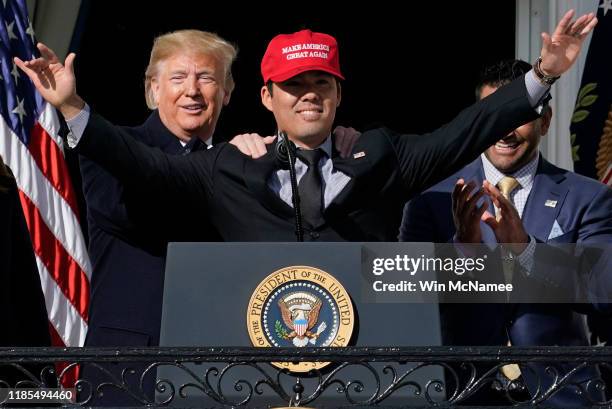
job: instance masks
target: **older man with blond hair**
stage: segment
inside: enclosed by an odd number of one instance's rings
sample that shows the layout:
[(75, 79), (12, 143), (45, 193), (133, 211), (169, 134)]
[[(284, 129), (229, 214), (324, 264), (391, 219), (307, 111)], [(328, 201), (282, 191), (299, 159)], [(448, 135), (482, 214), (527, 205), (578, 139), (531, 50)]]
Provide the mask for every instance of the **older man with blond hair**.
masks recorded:
[[(129, 188), (89, 159), (80, 157), (84, 193), (86, 198), (90, 238), (89, 249), (93, 267), (89, 328), (86, 346), (135, 346), (158, 345), (159, 337), (166, 245), (174, 236), (171, 225), (166, 224), (166, 199), (161, 197), (154, 203), (142, 203), (137, 188)], [(145, 77), (145, 95), (147, 104), (152, 111), (148, 119), (139, 127), (123, 128), (141, 142), (172, 155), (183, 155), (210, 145), (221, 110), (229, 101), (234, 85), (230, 69), (238, 51), (235, 47), (215, 34), (196, 30), (181, 30), (159, 36), (155, 39)], [(186, 202), (179, 211), (191, 220), (192, 232), (200, 240), (218, 240), (218, 235), (205, 216), (198, 217), (202, 209)], [(75, 110), (68, 139), (80, 128), (88, 132), (89, 106)], [(53, 60), (52, 51), (40, 45), (41, 54)], [(68, 61), (75, 59), (72, 53)]]
[[(167, 198), (161, 197), (153, 202), (144, 203), (137, 188), (128, 187), (90, 159), (79, 157), (87, 210), (90, 255), (93, 266), (89, 323), (85, 346), (156, 346), (159, 341), (166, 249), (167, 242), (175, 237), (172, 226), (165, 222), (169, 213)], [(231, 68), (238, 52), (234, 46), (215, 34), (197, 30), (181, 30), (158, 36), (154, 42), (145, 76), (145, 99), (152, 112), (142, 126), (121, 128), (143, 143), (171, 155), (183, 155), (193, 151), (205, 149), (212, 143), (216, 125), (222, 108), (229, 103), (234, 86)], [(206, 210), (191, 203), (183, 203), (179, 212), (190, 221), (192, 239), (216, 241), (220, 238), (204, 213)], [(69, 124), (69, 139), (77, 132), (91, 132), (87, 126), (90, 109), (86, 107), (66, 107), (73, 120)], [(105, 394), (91, 402), (97, 405), (137, 404), (128, 394), (109, 389), (100, 390)], [(90, 366), (82, 366), (83, 378), (95, 385), (112, 380), (102, 371)], [(49, 69), (56, 73), (61, 67), (53, 51), (39, 43), (42, 56), (50, 62)], [(151, 396), (153, 392), (153, 377), (146, 377), (145, 392)], [(104, 366), (117, 376), (123, 368)], [(66, 65), (72, 65), (75, 55), (71, 53)], [(116, 103), (121, 104), (120, 93)]]

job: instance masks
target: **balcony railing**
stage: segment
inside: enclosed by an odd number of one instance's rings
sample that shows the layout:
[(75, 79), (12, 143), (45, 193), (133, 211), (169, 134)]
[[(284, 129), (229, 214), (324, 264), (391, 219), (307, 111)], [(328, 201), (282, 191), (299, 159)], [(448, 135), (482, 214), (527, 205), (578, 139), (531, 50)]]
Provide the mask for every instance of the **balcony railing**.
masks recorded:
[[(130, 406), (151, 407), (263, 407), (267, 406), (352, 407), (408, 407), (450, 407), (478, 401), (479, 394), (492, 391), (506, 400), (509, 406), (546, 406), (567, 392), (591, 407), (612, 407), (612, 401), (601, 372), (612, 371), (612, 347), (413, 347), (391, 348), (386, 347), (310, 348), (240, 348), (236, 347), (178, 348), (0, 348), (0, 388), (52, 388), (62, 384), (75, 387), (78, 395), (70, 405), (88, 406), (105, 405), (102, 399), (112, 394), (116, 397), (124, 396)], [(271, 366), (271, 362), (331, 362), (326, 368), (305, 373), (294, 373)], [(511, 363), (519, 364), (523, 376), (512, 382), (500, 375), (500, 368)], [(83, 377), (73, 385), (67, 385), (69, 376), (77, 365)], [(4, 398), (0, 405), (10, 406), (13, 402)]]

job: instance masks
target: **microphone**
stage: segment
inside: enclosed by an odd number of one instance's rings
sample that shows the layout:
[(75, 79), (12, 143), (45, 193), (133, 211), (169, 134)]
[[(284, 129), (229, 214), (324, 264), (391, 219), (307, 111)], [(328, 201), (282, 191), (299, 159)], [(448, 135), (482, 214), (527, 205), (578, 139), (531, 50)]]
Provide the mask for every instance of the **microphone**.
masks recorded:
[(276, 158), (282, 169), (290, 169), (290, 165), (291, 159), (295, 160), (296, 147), (294, 143), (288, 139), (286, 132), (280, 130), (278, 135), (279, 139), (276, 145)]
[(292, 197), (292, 202), (294, 210), (295, 222), (295, 231), (297, 242), (304, 242), (304, 236), (302, 224), (302, 218), (296, 173), (295, 169), (296, 153), (297, 148), (293, 142), (288, 139), (286, 132), (280, 130), (278, 133), (279, 140), (276, 145), (276, 151), (275, 151), (277, 162), (282, 169), (289, 169)]

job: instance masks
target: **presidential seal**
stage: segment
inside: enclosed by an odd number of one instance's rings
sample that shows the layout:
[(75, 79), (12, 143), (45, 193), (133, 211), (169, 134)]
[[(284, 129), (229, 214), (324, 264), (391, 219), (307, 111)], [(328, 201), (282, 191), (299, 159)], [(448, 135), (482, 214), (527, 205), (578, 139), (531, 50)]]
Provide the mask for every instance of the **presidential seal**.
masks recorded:
[[(306, 266), (289, 266), (276, 271), (269, 275), (257, 286), (248, 304), (247, 325), (251, 341), (255, 347), (306, 347), (347, 346), (351, 337), (354, 325), (354, 313), (352, 303), (347, 292), (338, 280), (328, 273), (317, 268)], [(320, 369), (330, 363), (303, 362), (299, 363), (280, 362), (272, 364), (280, 368), (286, 368), (295, 372), (306, 372), (312, 369)]]

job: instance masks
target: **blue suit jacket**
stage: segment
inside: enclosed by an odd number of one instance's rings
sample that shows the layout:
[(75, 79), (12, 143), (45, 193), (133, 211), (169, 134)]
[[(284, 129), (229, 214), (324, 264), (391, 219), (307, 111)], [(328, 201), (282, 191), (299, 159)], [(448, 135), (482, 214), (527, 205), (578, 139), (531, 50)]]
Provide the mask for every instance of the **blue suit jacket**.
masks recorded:
[[(523, 223), (527, 231), (539, 241), (547, 243), (612, 243), (612, 190), (599, 182), (559, 168), (540, 158), (533, 186), (523, 212)], [(583, 316), (575, 312), (575, 305), (546, 304), (517, 304), (513, 305), (493, 304), (461, 304), (441, 309), (443, 325), (442, 331), (445, 342), (452, 345), (505, 345), (508, 338), (517, 346), (588, 345), (588, 339)], [(455, 235), (455, 227), (453, 222), (451, 193), (457, 180), (461, 178), (481, 184), (484, 178), (483, 162), (479, 158), (455, 174), (412, 199), (406, 206), (400, 232), (400, 241), (448, 242)], [(496, 243), (495, 235), (489, 226), (480, 222), (484, 243)], [(573, 402), (575, 397), (565, 393), (553, 396), (551, 403), (567, 404)], [(552, 207), (544, 205), (549, 200), (556, 201), (556, 205)]]

